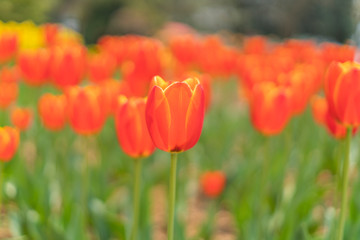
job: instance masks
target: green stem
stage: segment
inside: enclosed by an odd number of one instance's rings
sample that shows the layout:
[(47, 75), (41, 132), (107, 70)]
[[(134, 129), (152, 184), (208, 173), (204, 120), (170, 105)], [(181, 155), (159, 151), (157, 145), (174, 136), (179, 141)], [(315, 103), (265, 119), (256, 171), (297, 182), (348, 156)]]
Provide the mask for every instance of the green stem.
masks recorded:
[(343, 239), (344, 226), (346, 217), (347, 207), (347, 193), (349, 178), (349, 166), (350, 152), (352, 133), (352, 128), (348, 128), (347, 130), (346, 143), (346, 153), (342, 168), (341, 185), (341, 201), (340, 218), (338, 226), (337, 237), (336, 239), (339, 240)]
[[(83, 224), (84, 230), (85, 232), (87, 228), (88, 214), (88, 169), (88, 163), (89, 161), (88, 156), (88, 152), (85, 152), (82, 164), (82, 183), (81, 202), (83, 210)], [(88, 137), (84, 137), (83, 140), (85, 141), (86, 147), (88, 149), (89, 141)]]
[(0, 160), (0, 220), (2, 216), (2, 199), (3, 181), (4, 169), (3, 171), (4, 167), (4, 162), (1, 162)]
[(133, 199), (133, 223), (130, 238), (131, 240), (135, 240), (137, 239), (138, 229), (139, 215), (140, 199), (141, 179), (142, 159), (134, 159), (134, 166), (135, 170), (134, 175), (134, 180)]
[(171, 166), (170, 177), (169, 196), (169, 209), (168, 228), (168, 240), (173, 240), (174, 230), (174, 226), (175, 206), (176, 186), (176, 175), (177, 157), (177, 153), (171, 153)]

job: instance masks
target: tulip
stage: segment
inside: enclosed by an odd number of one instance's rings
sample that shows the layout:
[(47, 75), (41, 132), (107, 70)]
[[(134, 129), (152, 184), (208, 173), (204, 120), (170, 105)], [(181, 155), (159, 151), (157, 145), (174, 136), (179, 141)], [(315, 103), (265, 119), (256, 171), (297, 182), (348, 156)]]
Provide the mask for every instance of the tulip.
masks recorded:
[(203, 122), (205, 109), (204, 92), (199, 80), (196, 78), (189, 78), (181, 82), (166, 83), (161, 77), (154, 77), (145, 110), (147, 127), (155, 146), (164, 151), (171, 152), (171, 161), (169, 199), (168, 239), (173, 240), (174, 228), (175, 204), (177, 153), (190, 149), (197, 143), (201, 133)]
[(201, 176), (200, 182), (202, 190), (206, 196), (213, 198), (219, 196), (222, 192), (224, 188), (226, 181), (226, 177), (223, 172), (219, 171), (208, 171), (204, 173)]
[(89, 63), (88, 68), (89, 76), (90, 80), (94, 83), (99, 83), (112, 78), (116, 68), (116, 62), (115, 58), (108, 53), (106, 52), (101, 52), (90, 56), (88, 61)]
[(0, 32), (0, 64), (5, 62), (9, 60), (13, 57), (14, 57), (18, 49), (18, 37), (15, 33), (7, 32)]
[(105, 121), (106, 116), (106, 112), (104, 106), (103, 100), (101, 97), (101, 90), (99, 87), (90, 85), (85, 87), (80, 87), (76, 86), (69, 88), (66, 92), (68, 104), (68, 111), (70, 124), (76, 133), (83, 135), (89, 135), (94, 134), (100, 131)]
[(54, 131), (59, 130), (63, 128), (66, 122), (67, 118), (67, 100), (65, 95), (54, 95), (49, 93), (45, 93), (39, 100), (38, 107), (39, 115), (45, 127), (49, 129)]
[(10, 160), (12, 158), (16, 151), (18, 147), (20, 135), (19, 137), (19, 131), (15, 128), (6, 126), (4, 127), (0, 127), (0, 161), (6, 162)]
[(328, 103), (327, 105), (326, 99), (323, 98), (318, 96), (314, 96), (311, 102), (312, 104), (312, 111), (315, 121), (319, 124), (325, 126), (329, 133), (336, 138), (341, 139), (339, 138), (344, 138), (346, 135), (346, 127), (337, 122), (332, 116), (329, 112), (328, 107)]
[(84, 47), (78, 44), (75, 44), (67, 46), (57, 46), (52, 49), (52, 58), (50, 70), (50, 76), (53, 80), (56, 86), (63, 88), (76, 85), (81, 81), (85, 74), (86, 70), (86, 51)]
[(274, 135), (280, 133), (283, 129), (289, 120), (291, 115), (292, 110), (291, 108), (292, 104), (291, 97), (289, 93), (286, 88), (276, 86), (268, 81), (267, 83), (257, 84), (252, 91), (251, 94), (250, 104), (251, 118), (253, 124), (256, 129), (265, 135)]
[(145, 119), (145, 113), (146, 99), (142, 98), (132, 98), (128, 99), (124, 96), (119, 96), (119, 106), (115, 116), (115, 121), (117, 134), (120, 145), (126, 154), (134, 158), (137, 158), (149, 156), (155, 149), (155, 148), (148, 132)]
[(6, 108), (16, 100), (18, 93), (18, 87), (17, 83), (13, 82), (4, 82), (0, 81), (0, 90), (1, 88), (0, 95), (0, 108), (4, 109)]
[(150, 135), (156, 147), (164, 151), (175, 153), (185, 151), (193, 147), (197, 142), (200, 136), (203, 124), (205, 104), (204, 99), (204, 92), (199, 80), (195, 78), (190, 78), (180, 82), (174, 82), (170, 84), (166, 82), (157, 75), (152, 82), (153, 86), (149, 94), (146, 109), (146, 120)]
[(133, 209), (134, 207), (133, 223), (130, 240), (134, 240), (137, 239), (139, 212), (140, 184), (142, 162), (141, 158), (149, 156), (155, 149), (147, 129), (145, 118), (145, 114), (146, 98), (132, 98), (128, 99), (122, 95), (119, 98), (119, 104), (116, 112), (115, 119), (116, 130), (119, 143), (125, 153), (134, 158), (134, 166), (135, 170), (134, 179), (134, 184)]
[(35, 86), (40, 85), (44, 83), (49, 79), (50, 69), (50, 65), (51, 55), (49, 49), (39, 49), (35, 50), (29, 50), (20, 52), (18, 58), (18, 65), (21, 73), (24, 79), (24, 81), (30, 85), (34, 85)]
[(18, 128), (19, 130), (23, 131), (29, 128), (30, 125), (32, 120), (32, 112), (30, 109), (26, 108), (15, 107), (11, 112), (11, 120), (12, 124)]
[(329, 105), (329, 111), (332, 116), (338, 121), (346, 126), (352, 128), (360, 125), (360, 110), (359, 106), (360, 96), (360, 64), (353, 62), (347, 62), (343, 63), (333, 62), (329, 67), (327, 72), (325, 76), (324, 88), (326, 96), (327, 101)]

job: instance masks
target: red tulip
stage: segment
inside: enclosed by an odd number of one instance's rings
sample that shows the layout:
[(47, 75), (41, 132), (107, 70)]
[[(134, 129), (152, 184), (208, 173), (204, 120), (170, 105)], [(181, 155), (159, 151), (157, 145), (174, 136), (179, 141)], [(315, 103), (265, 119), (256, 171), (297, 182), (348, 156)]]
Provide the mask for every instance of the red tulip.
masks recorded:
[(38, 107), (39, 115), (45, 127), (51, 130), (58, 130), (62, 129), (66, 122), (67, 118), (67, 100), (65, 96), (66, 95), (54, 95), (49, 93), (45, 93), (39, 100)]
[(88, 65), (89, 76), (90, 80), (95, 83), (99, 83), (101, 82), (112, 78), (115, 70), (116, 68), (116, 62), (115, 58), (108, 53), (106, 52), (100, 52), (89, 57), (89, 67)]
[(9, 60), (13, 57), (14, 57), (18, 49), (18, 36), (14, 33), (6, 32), (4, 32), (0, 34), (0, 64), (5, 62)]
[(84, 135), (94, 134), (100, 131), (105, 121), (106, 117), (106, 110), (105, 110), (100, 88), (96, 86), (92, 86), (80, 87), (76, 86), (68, 89), (67, 90), (68, 111), (70, 124), (76, 133)]
[(44, 83), (49, 79), (50, 69), (50, 60), (51, 55), (49, 49), (38, 49), (36, 50), (31, 50), (23, 51), (19, 53), (18, 61), (18, 65), (25, 82), (31, 85), (40, 85)]
[(192, 148), (197, 142), (201, 133), (203, 122), (205, 109), (204, 94), (203, 89), (198, 79), (194, 78), (190, 78), (183, 81), (170, 83), (166, 82), (161, 78), (157, 76), (152, 81), (153, 86), (150, 91), (146, 107), (146, 121), (150, 135), (156, 147), (164, 151), (171, 152), (181, 152)]
[(74, 44), (69, 46), (58, 46), (53, 48), (52, 51), (53, 56), (51, 62), (51, 75), (50, 75), (54, 82), (57, 86), (62, 88), (77, 85), (81, 81), (85, 74), (86, 70), (86, 51), (84, 47), (78, 44)]
[(128, 99), (124, 96), (119, 96), (119, 106), (116, 112), (115, 118), (115, 122), (118, 140), (120, 145), (125, 153), (134, 158), (143, 157), (149, 156), (156, 149), (152, 141), (148, 132), (145, 119), (145, 113), (146, 99), (142, 98), (132, 98)]
[(4, 161), (4, 162), (8, 161), (12, 158), (16, 151), (18, 147), (20, 137), (19, 135), (19, 131), (15, 128), (14, 128), (6, 126), (4, 127), (0, 127), (0, 161)]
[(255, 86), (251, 93), (250, 105), (251, 117), (252, 122), (255, 128), (262, 133), (266, 135), (272, 135), (280, 133), (290, 118), (292, 111), (292, 104), (291, 97), (287, 89), (283, 87), (279, 87), (269, 82), (265, 82), (267, 83), (258, 84)]
[(336, 138), (344, 138), (346, 135), (346, 127), (337, 122), (332, 116), (329, 112), (328, 105), (326, 99), (323, 98), (318, 96), (314, 96), (311, 102), (312, 104), (312, 111), (315, 121), (321, 125), (325, 126), (329, 133), (332, 135)]
[(27, 108), (23, 108), (17, 107), (13, 109), (11, 113), (11, 120), (12, 124), (22, 131), (26, 130), (30, 126), (32, 119), (33, 115), (31, 110)]
[(360, 64), (353, 62), (348, 62), (342, 63), (334, 62), (330, 65), (325, 78), (325, 83), (324, 88), (329, 108), (330, 114), (338, 121), (347, 127), (355, 127), (359, 126), (360, 122), (360, 109), (359, 105), (360, 101)]
[(215, 197), (219, 196), (222, 192), (225, 186), (226, 181), (226, 177), (223, 172), (219, 171), (210, 171), (203, 173), (200, 180), (202, 190), (206, 196), (211, 197)]

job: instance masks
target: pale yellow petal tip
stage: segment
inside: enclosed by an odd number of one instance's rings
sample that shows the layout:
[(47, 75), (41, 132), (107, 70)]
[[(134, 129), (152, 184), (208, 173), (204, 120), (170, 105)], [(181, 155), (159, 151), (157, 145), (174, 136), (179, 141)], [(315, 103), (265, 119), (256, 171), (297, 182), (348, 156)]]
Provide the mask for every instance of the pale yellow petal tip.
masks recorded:
[(200, 84), (200, 80), (196, 77), (191, 77), (193, 78), (188, 78), (185, 80), (183, 82), (189, 85), (190, 89), (193, 91), (195, 90), (196, 86)]
[(168, 85), (168, 83), (159, 76), (155, 76), (153, 79), (154, 86), (158, 86), (162, 89), (164, 90)]

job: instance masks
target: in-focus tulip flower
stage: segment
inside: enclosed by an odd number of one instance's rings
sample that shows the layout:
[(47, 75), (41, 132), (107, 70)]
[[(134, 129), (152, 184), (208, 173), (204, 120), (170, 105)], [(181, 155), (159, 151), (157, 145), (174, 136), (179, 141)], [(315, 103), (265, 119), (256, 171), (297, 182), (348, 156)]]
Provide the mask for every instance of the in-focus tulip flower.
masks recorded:
[(6, 162), (10, 160), (12, 160), (11, 159), (15, 153), (18, 147), (20, 137), (19, 135), (19, 131), (15, 128), (6, 126), (4, 127), (0, 127), (0, 161), (2, 161)]
[(181, 82), (174, 82), (172, 83), (166, 82), (158, 76), (153, 79), (152, 86), (148, 98), (146, 108), (146, 121), (150, 135), (156, 147), (164, 151), (171, 152), (181, 152), (192, 148), (197, 142), (201, 134), (205, 109), (204, 92), (199, 80), (196, 78), (189, 78)]
[(130, 156), (134, 158), (145, 157), (150, 155), (156, 149), (150, 137), (146, 124), (145, 118), (145, 114), (146, 98), (132, 98), (128, 99), (124, 96), (120, 96), (118, 102), (119, 100), (119, 105), (115, 117), (115, 122), (118, 140), (124, 152)]
[(329, 67), (325, 77), (324, 88), (329, 109), (330, 114), (338, 121), (347, 127), (356, 127), (360, 125), (360, 109), (359, 105), (360, 101), (360, 64), (353, 62), (344, 62), (346, 63), (333, 62)]
[(20, 52), (18, 58), (18, 64), (20, 72), (24, 79), (24, 81), (30, 85), (34, 85), (35, 86), (40, 85), (44, 83), (49, 79), (50, 70), (51, 52), (47, 49), (37, 49), (35, 50), (25, 50)]
[(55, 95), (48, 93), (46, 93), (39, 99), (38, 106), (39, 115), (45, 127), (51, 130), (59, 130), (63, 128), (66, 122), (67, 118), (67, 100), (65, 95)]
[(17, 107), (11, 111), (11, 120), (12, 124), (22, 131), (26, 130), (30, 126), (32, 119), (33, 115), (31, 110), (27, 108), (23, 108)]
[(270, 82), (265, 82), (267, 83), (258, 84), (255, 86), (251, 93), (250, 105), (251, 117), (252, 122), (255, 128), (262, 133), (266, 135), (272, 135), (280, 133), (290, 118), (292, 111), (292, 104), (290, 96), (286, 88), (282, 87), (276, 86)]
[(219, 196), (222, 192), (225, 186), (226, 181), (226, 177), (224, 173), (220, 171), (207, 171), (201, 175), (200, 182), (202, 190), (205, 195), (209, 197), (215, 197)]
[(66, 92), (68, 104), (68, 111), (69, 121), (71, 126), (76, 133), (84, 135), (94, 134), (100, 131), (105, 121), (106, 117), (106, 109), (105, 109), (101, 93), (101, 89), (99, 87), (92, 85), (84, 87), (73, 86), (75, 87), (68, 88)]

